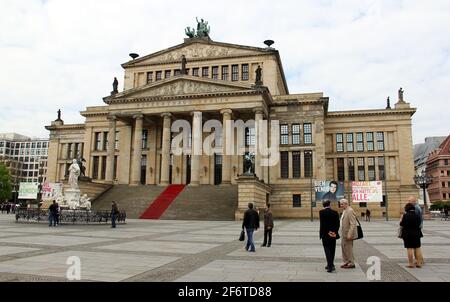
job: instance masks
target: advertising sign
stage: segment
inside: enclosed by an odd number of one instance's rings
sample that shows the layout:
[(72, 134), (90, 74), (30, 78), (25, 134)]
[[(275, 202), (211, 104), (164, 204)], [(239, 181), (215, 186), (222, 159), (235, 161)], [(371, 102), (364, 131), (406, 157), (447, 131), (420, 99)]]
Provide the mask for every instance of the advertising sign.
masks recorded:
[(44, 183), (42, 189), (42, 199), (47, 200), (52, 200), (57, 198), (62, 191), (62, 183)]
[(36, 199), (39, 191), (38, 185), (39, 187), (39, 183), (21, 182), (19, 188), (19, 194), (18, 199)]
[(352, 202), (358, 203), (359, 202), (383, 202), (383, 196), (382, 181), (356, 181), (352, 183)]
[(344, 198), (344, 193), (345, 189), (344, 184), (343, 182), (333, 181), (328, 181), (324, 180), (326, 181), (315, 181), (315, 198), (316, 202), (318, 201), (329, 200), (333, 202), (334, 201), (338, 201), (343, 198)]

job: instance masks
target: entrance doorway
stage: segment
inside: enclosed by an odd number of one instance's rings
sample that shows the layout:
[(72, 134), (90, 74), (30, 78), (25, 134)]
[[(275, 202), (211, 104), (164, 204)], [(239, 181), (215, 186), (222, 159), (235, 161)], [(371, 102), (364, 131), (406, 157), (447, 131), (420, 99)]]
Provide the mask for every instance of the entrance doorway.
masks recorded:
[(191, 155), (186, 155), (186, 184), (190, 184), (191, 178)]

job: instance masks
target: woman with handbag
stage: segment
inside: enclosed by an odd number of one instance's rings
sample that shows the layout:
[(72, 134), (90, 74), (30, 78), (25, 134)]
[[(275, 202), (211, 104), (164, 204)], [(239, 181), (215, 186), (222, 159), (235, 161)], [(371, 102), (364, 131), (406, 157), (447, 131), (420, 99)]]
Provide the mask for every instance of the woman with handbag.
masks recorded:
[(419, 216), (415, 212), (415, 207), (412, 203), (408, 203), (405, 207), (405, 213), (402, 217), (400, 224), (401, 230), (401, 236), (404, 242), (404, 246), (407, 250), (408, 262), (408, 266), (406, 267), (412, 268), (416, 267), (420, 268), (423, 264), (417, 258), (415, 264), (414, 261), (415, 249), (420, 248), (421, 246), (421, 232), (420, 228), (421, 220)]

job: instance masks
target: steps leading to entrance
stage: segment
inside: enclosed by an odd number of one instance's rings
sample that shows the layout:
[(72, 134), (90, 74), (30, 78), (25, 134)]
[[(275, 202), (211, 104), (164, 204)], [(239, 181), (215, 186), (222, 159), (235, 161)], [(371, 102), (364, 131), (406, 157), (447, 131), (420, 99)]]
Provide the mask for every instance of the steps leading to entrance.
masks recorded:
[(225, 185), (221, 186), (211, 185), (202, 185), (198, 186), (186, 186), (185, 188), (172, 203), (169, 208), (165, 211), (160, 219), (200, 220), (235, 220), (235, 214), (238, 204), (238, 189), (237, 185)]
[(114, 185), (111, 189), (104, 194), (98, 197), (92, 204), (93, 210), (111, 210), (111, 201), (115, 201), (118, 203), (119, 211), (126, 211), (127, 218), (137, 219), (162, 192), (167, 187), (152, 185), (140, 186), (118, 185)]
[(185, 185), (169, 185), (151, 204), (143, 214), (138, 218), (143, 219), (159, 219), (165, 211), (171, 204), (185, 187)]

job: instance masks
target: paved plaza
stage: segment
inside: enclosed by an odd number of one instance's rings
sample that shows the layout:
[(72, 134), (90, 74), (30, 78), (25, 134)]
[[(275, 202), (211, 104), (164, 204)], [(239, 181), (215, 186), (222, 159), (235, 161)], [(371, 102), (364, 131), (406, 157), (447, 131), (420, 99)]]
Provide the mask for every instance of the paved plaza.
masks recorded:
[(243, 243), (237, 240), (241, 229), (241, 221), (180, 221), (158, 220), (128, 220), (126, 225), (119, 225), (117, 229), (112, 229), (107, 225), (66, 225), (49, 228), (45, 223), (16, 223), (13, 215), (1, 214), (0, 219), (0, 281), (67, 281), (66, 273), (71, 264), (67, 264), (68, 257), (77, 256), (81, 261), (81, 281), (179, 281), (183, 282), (200, 281), (239, 282), (294, 282), (309, 281), (368, 282), (366, 271), (372, 267), (372, 263), (367, 264), (367, 259), (374, 255), (381, 260), (381, 281), (450, 281), (450, 222), (437, 220), (424, 222), (423, 250), (426, 264), (423, 268), (410, 269), (405, 267), (407, 263), (406, 254), (402, 241), (396, 237), (398, 221), (382, 221), (362, 222), (365, 238), (355, 242), (356, 269), (347, 270), (339, 268), (341, 254), (339, 242), (336, 251), (336, 272), (330, 273), (325, 272), (325, 259), (323, 249), (318, 237), (319, 221), (297, 220), (275, 220), (272, 248), (260, 248), (264, 231), (260, 230), (255, 235), (257, 245), (256, 254), (245, 251)]

